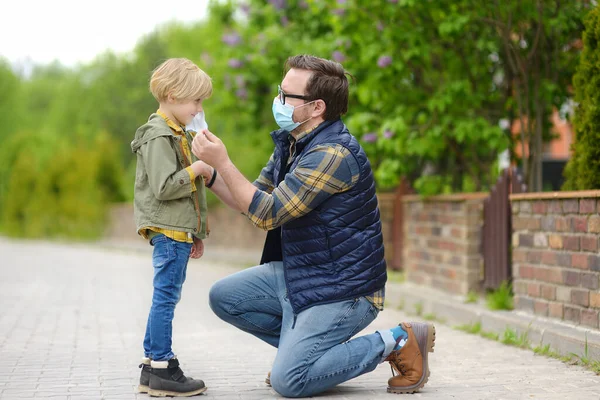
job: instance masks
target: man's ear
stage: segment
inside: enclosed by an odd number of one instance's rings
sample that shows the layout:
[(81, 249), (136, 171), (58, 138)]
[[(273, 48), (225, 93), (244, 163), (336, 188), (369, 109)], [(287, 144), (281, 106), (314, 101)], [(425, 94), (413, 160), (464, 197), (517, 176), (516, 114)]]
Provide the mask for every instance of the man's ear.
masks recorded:
[(313, 117), (320, 117), (324, 118), (324, 117), (326, 110), (326, 105), (324, 101), (320, 99), (315, 101), (315, 107), (312, 114)]

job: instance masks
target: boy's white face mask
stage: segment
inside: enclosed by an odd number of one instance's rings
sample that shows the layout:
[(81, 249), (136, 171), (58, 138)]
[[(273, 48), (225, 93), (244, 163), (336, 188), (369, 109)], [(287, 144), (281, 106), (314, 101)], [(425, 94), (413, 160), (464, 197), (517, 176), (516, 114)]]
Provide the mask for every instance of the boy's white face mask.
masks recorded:
[(204, 111), (202, 111), (197, 113), (193, 119), (190, 124), (186, 125), (186, 130), (190, 130), (194, 131), (198, 133), (199, 132), (203, 129), (208, 129), (208, 125), (205, 119), (205, 115)]

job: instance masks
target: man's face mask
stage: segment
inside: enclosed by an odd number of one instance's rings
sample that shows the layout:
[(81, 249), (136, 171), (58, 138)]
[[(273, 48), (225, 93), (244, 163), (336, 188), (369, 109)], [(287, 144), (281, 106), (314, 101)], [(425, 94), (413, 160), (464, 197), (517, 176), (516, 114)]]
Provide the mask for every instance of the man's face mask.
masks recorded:
[(302, 107), (312, 103), (317, 100), (315, 100), (295, 107), (288, 104), (282, 104), (280, 97), (276, 97), (273, 102), (272, 111), (276, 122), (280, 128), (290, 132), (302, 124), (306, 122), (312, 118), (312, 117), (300, 122), (293, 122), (293, 116), (294, 110)]

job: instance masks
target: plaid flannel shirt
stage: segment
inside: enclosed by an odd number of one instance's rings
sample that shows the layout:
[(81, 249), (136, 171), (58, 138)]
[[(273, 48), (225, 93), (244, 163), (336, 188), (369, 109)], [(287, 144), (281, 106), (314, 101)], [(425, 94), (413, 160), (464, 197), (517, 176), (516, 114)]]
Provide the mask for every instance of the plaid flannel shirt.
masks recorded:
[[(359, 180), (359, 167), (354, 157), (347, 148), (337, 144), (316, 146), (305, 154), (292, 172), (288, 173), (283, 181), (275, 188), (273, 174), (274, 162), (272, 155), (259, 177), (253, 184), (259, 189), (255, 194), (248, 211), (247, 216), (254, 225), (265, 230), (272, 230), (291, 220), (302, 217), (310, 212), (334, 194), (349, 190)], [(379, 310), (383, 310), (385, 288), (366, 298)], [(294, 160), (296, 156), (295, 152), (296, 142), (310, 132), (305, 132), (294, 139), (290, 134), (290, 157), (287, 162), (289, 166)]]

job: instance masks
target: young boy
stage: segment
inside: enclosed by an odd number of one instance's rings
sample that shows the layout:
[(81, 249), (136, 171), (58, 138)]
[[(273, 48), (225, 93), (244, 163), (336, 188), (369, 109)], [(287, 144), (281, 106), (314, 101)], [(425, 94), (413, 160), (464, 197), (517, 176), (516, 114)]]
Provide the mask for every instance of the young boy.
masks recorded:
[(190, 152), (194, 132), (186, 131), (185, 126), (191, 123), (196, 115), (203, 112), (202, 101), (212, 95), (212, 83), (210, 77), (190, 60), (175, 57), (166, 61), (155, 69), (150, 80), (150, 90), (160, 105), (157, 112), (151, 115), (146, 123), (137, 129), (131, 148), (137, 157), (134, 197), (134, 213), (138, 233), (153, 245), (153, 297), (143, 344), (144, 352), (139, 390), (154, 396), (190, 396), (203, 392), (206, 388), (202, 380), (196, 380), (185, 376), (172, 349), (172, 323), (175, 307), (180, 299), (189, 257), (200, 258), (204, 250), (203, 240), (208, 234), (205, 186), (210, 187), (213, 182), (205, 183), (201, 176), (204, 164)]

